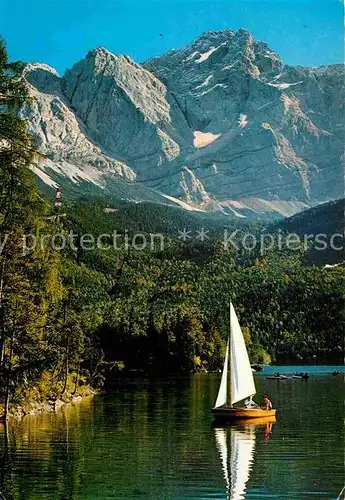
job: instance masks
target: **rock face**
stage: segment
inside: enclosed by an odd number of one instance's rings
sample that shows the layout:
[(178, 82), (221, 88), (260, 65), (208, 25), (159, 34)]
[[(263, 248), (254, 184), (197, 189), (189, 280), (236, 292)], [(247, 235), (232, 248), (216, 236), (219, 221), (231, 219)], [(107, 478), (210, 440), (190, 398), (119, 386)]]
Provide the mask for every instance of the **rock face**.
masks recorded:
[(344, 84), (344, 69), (339, 65), (316, 68), (293, 67), (284, 65), (278, 56), (264, 42), (257, 42), (246, 30), (229, 30), (205, 33), (190, 45), (180, 50), (175, 50), (139, 65), (126, 56), (114, 55), (102, 47), (90, 52), (60, 78), (53, 69), (41, 64), (28, 65), (25, 73), (35, 102), (26, 112), (31, 130), (37, 137), (39, 147), (48, 158), (36, 171), (44, 182), (55, 184), (63, 175), (75, 183), (84, 180), (109, 190), (109, 180), (115, 177), (145, 185), (205, 209), (224, 209), (233, 200), (261, 199), (270, 201), (270, 207), (279, 202), (315, 203), (343, 196)]
[(54, 173), (67, 178), (74, 183), (82, 180), (103, 186), (102, 176), (121, 176), (130, 180), (135, 180), (135, 173), (125, 164), (119, 160), (105, 154), (102, 148), (88, 138), (88, 131), (84, 124), (72, 110), (70, 102), (66, 98), (62, 89), (63, 81), (55, 71), (47, 65), (35, 64), (26, 66), (26, 77), (29, 84), (32, 103), (24, 112), (29, 124), (29, 130), (36, 136), (38, 148), (46, 156), (39, 168), (34, 167), (35, 171), (43, 181), (53, 186), (58, 184), (51, 177), (48, 172)]

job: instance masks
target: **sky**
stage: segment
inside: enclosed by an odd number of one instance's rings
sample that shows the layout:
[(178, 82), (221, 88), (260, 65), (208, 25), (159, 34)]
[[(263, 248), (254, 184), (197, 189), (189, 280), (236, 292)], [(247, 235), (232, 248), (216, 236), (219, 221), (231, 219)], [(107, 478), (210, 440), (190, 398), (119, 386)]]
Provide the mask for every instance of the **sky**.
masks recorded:
[(286, 64), (312, 66), (344, 62), (344, 0), (135, 0), (0, 0), (0, 32), (7, 44), (10, 59), (28, 62), (44, 62), (55, 68), (60, 74), (84, 57), (89, 50), (101, 45), (114, 53), (127, 54), (139, 63), (174, 48), (179, 48), (189, 43), (206, 30), (237, 29), (242, 27), (251, 32), (256, 39), (266, 41), (271, 49), (277, 52)]

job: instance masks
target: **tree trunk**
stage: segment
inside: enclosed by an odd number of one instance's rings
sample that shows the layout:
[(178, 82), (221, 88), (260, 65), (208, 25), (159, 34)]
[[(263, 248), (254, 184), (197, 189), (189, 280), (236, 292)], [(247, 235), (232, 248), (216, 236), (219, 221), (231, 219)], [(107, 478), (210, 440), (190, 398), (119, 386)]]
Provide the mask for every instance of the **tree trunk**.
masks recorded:
[(61, 394), (62, 396), (65, 392), (67, 387), (68, 376), (69, 368), (69, 338), (67, 335), (66, 344), (66, 350), (65, 365), (65, 369), (64, 386)]
[(76, 377), (74, 390), (73, 392), (74, 396), (76, 394), (79, 383), (80, 369), (80, 360), (78, 363), (77, 373)]
[(3, 292), (5, 267), (6, 257), (4, 257), (2, 261), (0, 272), (0, 327), (1, 331), (0, 346), (0, 372), (3, 366), (3, 365), (5, 346), (5, 332), (4, 313), (5, 315), (4, 307)]
[(11, 335), (10, 350), (8, 361), (7, 373), (6, 382), (5, 398), (4, 405), (4, 416), (5, 422), (8, 418), (9, 403), (10, 395), (10, 387), (11, 381), (12, 363), (13, 349), (14, 337), (14, 328)]
[(5, 489), (6, 480), (6, 476), (11, 474), (9, 466), (9, 440), (7, 420), (4, 423), (4, 431), (3, 435), (4, 445), (0, 455), (1, 458), (0, 463), (0, 500), (6, 500), (3, 492)]

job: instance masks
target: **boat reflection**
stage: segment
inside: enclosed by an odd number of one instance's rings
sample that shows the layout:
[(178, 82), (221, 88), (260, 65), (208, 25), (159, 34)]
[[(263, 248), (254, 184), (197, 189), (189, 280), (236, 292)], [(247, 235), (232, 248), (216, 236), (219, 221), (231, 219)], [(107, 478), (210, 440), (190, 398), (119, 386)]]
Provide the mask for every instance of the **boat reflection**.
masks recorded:
[[(241, 500), (245, 499), (246, 493), (246, 485), (249, 479), (253, 464), (254, 458), (256, 434), (259, 434), (259, 429), (263, 430), (263, 437), (266, 442), (269, 439), (273, 425), (276, 421), (275, 416), (271, 418), (256, 419), (245, 420), (237, 422), (235, 426), (230, 424), (221, 427), (214, 426), (216, 445), (221, 459), (223, 474), (225, 481), (227, 494), (226, 498), (230, 500)], [(230, 461), (228, 451), (228, 435), (230, 432)]]

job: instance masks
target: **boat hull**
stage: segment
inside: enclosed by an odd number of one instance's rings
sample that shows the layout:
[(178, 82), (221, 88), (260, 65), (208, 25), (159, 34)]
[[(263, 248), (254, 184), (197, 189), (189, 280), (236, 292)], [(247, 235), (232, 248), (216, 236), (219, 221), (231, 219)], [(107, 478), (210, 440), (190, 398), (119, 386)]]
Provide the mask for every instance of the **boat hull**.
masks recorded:
[[(276, 417), (274, 416), (266, 416), (266, 417), (239, 419), (236, 420), (236, 426), (245, 426), (247, 427), (252, 425), (256, 427), (257, 426), (265, 426), (268, 424), (272, 424), (276, 422)], [(230, 425), (234, 422), (229, 421)], [(219, 420), (215, 419), (215, 423)]]
[(259, 408), (237, 408), (221, 407), (213, 408), (211, 411), (214, 417), (217, 418), (230, 420), (241, 419), (252, 419), (256, 418), (260, 419), (264, 418), (275, 417), (276, 411), (275, 409), (270, 410), (266, 410)]

